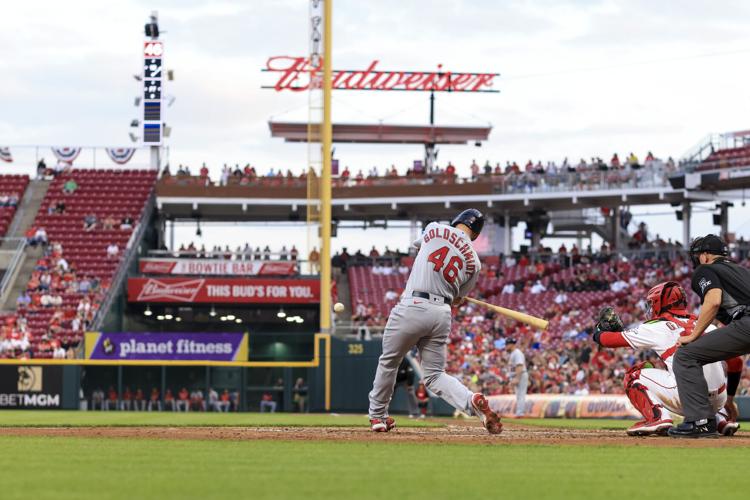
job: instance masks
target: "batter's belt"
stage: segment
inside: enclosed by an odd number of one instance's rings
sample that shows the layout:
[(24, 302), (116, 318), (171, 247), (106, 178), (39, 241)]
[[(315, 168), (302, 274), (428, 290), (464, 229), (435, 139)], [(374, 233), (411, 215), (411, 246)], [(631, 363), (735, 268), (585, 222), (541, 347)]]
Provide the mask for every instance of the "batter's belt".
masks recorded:
[(453, 301), (446, 297), (438, 295), (425, 292), (417, 291), (413, 291), (411, 296), (422, 298), (429, 300), (433, 302), (444, 304), (449, 304)]

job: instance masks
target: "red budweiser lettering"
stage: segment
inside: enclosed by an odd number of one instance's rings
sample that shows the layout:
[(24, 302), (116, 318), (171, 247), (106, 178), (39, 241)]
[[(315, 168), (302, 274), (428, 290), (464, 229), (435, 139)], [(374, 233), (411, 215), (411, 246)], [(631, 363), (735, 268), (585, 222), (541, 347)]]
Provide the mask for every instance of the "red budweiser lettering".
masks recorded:
[[(442, 65), (438, 65), (438, 72), (413, 72), (383, 71), (377, 69), (378, 60), (374, 60), (366, 69), (359, 71), (332, 71), (332, 88), (350, 90), (371, 90), (440, 91), (473, 92), (487, 91), (492, 89), (495, 73), (453, 73), (449, 71), (442, 71)], [(306, 57), (277, 56), (267, 59), (266, 70), (281, 74), (273, 87), (276, 91), (290, 90), (297, 92), (309, 90), (311, 81), (317, 81), (323, 67), (314, 67)]]
[(183, 302), (192, 302), (205, 283), (205, 279), (185, 280), (168, 283), (155, 279), (149, 279), (143, 286), (136, 301), (144, 302), (151, 301), (163, 301), (165, 300)]

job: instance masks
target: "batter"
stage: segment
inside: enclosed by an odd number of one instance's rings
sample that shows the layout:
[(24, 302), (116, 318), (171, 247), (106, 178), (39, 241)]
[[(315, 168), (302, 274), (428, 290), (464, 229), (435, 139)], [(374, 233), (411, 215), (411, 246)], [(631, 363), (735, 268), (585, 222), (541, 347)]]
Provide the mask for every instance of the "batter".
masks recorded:
[(404, 292), (399, 302), (391, 311), (383, 336), (383, 350), (369, 397), (370, 402), (369, 411), (371, 429), (376, 432), (387, 432), (395, 428), (395, 420), (388, 415), (388, 407), (392, 397), (399, 364), (407, 352), (415, 345), (419, 349), (424, 376), (423, 382), (428, 390), (461, 411), (478, 416), (489, 433), (498, 434), (503, 430), (499, 416), (491, 410), (485, 397), (480, 393), (473, 393), (457, 379), (445, 373), (448, 336), (451, 330), (451, 306), (460, 306), (476, 284), (481, 266), (478, 256), (471, 243), (478, 237), (484, 224), (484, 215), (477, 209), (468, 209), (457, 215), (450, 225), (435, 223), (428, 224), (421, 237), (413, 244), (419, 249)]

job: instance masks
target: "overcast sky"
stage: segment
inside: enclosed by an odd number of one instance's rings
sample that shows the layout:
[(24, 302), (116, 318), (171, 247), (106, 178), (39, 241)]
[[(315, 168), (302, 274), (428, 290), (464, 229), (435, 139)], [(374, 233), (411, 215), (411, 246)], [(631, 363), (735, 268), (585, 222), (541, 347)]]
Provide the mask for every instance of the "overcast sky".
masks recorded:
[[(433, 70), (439, 62), (449, 71), (501, 72), (496, 84), (499, 94), (437, 96), (438, 124), (492, 124), (490, 140), (480, 148), (464, 146), (441, 147), (439, 165), (451, 160), (464, 174), (472, 159), (497, 161), (556, 160), (634, 152), (642, 157), (651, 149), (658, 157), (680, 156), (708, 133), (747, 129), (749, 48), (747, 31), (750, 3), (744, 2), (619, 0), (489, 1), (478, 0), (382, 1), (338, 1), (334, 3), (334, 68), (359, 69), (378, 58), (381, 69)], [(307, 146), (286, 144), (269, 136), (268, 119), (305, 120), (308, 116), (306, 95), (260, 89), (260, 85), (273, 83), (273, 77), (260, 71), (269, 55), (304, 55), (308, 49), (308, 4), (305, 0), (241, 1), (14, 1), (3, 7), (4, 30), (0, 30), (0, 145), (128, 145), (128, 122), (137, 115), (132, 103), (139, 89), (132, 75), (139, 72), (143, 24), (151, 10), (158, 10), (165, 48), (165, 66), (175, 70), (176, 79), (165, 91), (177, 97), (165, 120), (173, 129), (170, 145), (170, 164), (207, 162), (214, 170), (223, 163), (250, 162), (265, 172), (268, 167), (299, 168), (307, 162)], [(335, 121), (425, 124), (429, 115), (427, 93), (334, 92)], [(424, 154), (420, 147), (336, 145), (336, 157), (353, 169), (394, 164), (403, 169)], [(14, 148), (15, 169), (29, 168), (36, 151)], [(678, 225), (659, 222), (667, 235)], [(78, 167), (94, 159), (84, 152)], [(732, 226), (744, 228), (745, 222), (735, 217)]]

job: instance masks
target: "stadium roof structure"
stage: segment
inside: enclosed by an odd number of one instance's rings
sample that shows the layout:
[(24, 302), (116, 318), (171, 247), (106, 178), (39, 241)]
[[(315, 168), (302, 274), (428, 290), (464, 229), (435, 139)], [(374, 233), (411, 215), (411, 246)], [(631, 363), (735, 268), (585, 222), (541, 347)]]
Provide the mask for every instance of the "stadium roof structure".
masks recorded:
[[(466, 144), (487, 141), (492, 126), (450, 126), (428, 125), (390, 125), (381, 123), (377, 124), (333, 124), (333, 143), (393, 144)], [(269, 127), (272, 137), (282, 138), (287, 142), (308, 142), (308, 124), (303, 122), (269, 122)], [(319, 142), (318, 127), (312, 126), (310, 141)]]
[[(715, 201), (721, 198), (715, 193), (688, 190), (667, 185), (648, 188), (625, 188), (584, 191), (554, 191), (543, 193), (496, 193), (491, 183), (478, 183), (446, 185), (422, 185), (412, 184), (395, 186), (345, 187), (333, 187), (332, 215), (337, 220), (408, 219), (415, 216), (426, 219), (444, 220), (465, 208), (479, 208), (491, 213), (524, 217), (532, 210), (558, 211), (624, 205), (681, 204), (685, 202)], [(156, 186), (157, 206), (167, 218), (175, 220), (195, 218), (198, 213), (203, 221), (253, 221), (304, 220), (307, 197), (307, 187), (232, 186), (184, 186), (161, 183)]]

